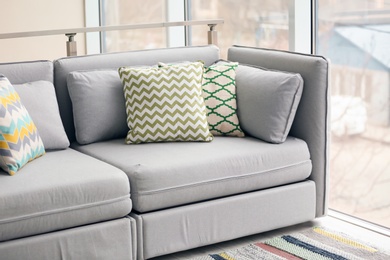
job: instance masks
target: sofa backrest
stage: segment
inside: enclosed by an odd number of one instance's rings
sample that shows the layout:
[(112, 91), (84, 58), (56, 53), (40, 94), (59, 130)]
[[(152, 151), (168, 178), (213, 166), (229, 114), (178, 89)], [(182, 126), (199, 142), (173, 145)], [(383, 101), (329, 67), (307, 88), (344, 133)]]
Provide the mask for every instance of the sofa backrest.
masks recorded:
[(16, 84), (22, 84), (42, 80), (49, 81), (53, 83), (53, 62), (44, 60), (42, 61), (16, 62), (12, 63), (4, 63), (0, 64), (0, 73), (7, 77), (11, 83)]
[(310, 178), (316, 182), (317, 196), (317, 201), (316, 216), (321, 216), (326, 214), (327, 205), (329, 170), (329, 150), (328, 152), (329, 143), (329, 64), (327, 60), (320, 56), (301, 54), (291, 52), (238, 46), (233, 46), (228, 51), (228, 59), (232, 61), (263, 67), (268, 69), (285, 71), (289, 72), (300, 73), (304, 81), (303, 93), (292, 127), (290, 131), (290, 135), (305, 140), (309, 148), (313, 167)]
[(69, 72), (81, 70), (109, 69), (116, 68), (123, 66), (146, 65), (155, 65), (159, 62), (197, 61), (202, 59), (207, 67), (220, 58), (219, 50), (216, 46), (210, 45), (209, 46), (172, 48), (136, 51), (82, 56), (62, 58), (54, 61), (54, 81), (61, 115), (67, 135), (70, 141), (75, 141), (75, 131), (72, 110), (72, 106), (67, 87), (67, 77)]

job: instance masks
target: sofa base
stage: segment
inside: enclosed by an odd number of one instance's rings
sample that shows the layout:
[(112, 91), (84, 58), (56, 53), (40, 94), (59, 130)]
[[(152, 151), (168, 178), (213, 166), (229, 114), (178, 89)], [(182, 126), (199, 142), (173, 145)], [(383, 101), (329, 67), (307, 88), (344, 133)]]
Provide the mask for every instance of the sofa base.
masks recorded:
[(259, 233), (308, 221), (315, 218), (316, 198), (314, 182), (308, 180), (303, 182), (219, 199), (175, 208), (148, 213), (138, 214), (132, 213), (131, 216), (137, 221), (137, 229), (138, 259), (147, 259), (158, 256), (225, 241)]
[(136, 259), (135, 220), (126, 217), (119, 219), (70, 229), (23, 238), (0, 243), (0, 259), (28, 259), (32, 260), (35, 259), (39, 260), (48, 259), (52, 260), (59, 259), (78, 259), (82, 260), (89, 259)]

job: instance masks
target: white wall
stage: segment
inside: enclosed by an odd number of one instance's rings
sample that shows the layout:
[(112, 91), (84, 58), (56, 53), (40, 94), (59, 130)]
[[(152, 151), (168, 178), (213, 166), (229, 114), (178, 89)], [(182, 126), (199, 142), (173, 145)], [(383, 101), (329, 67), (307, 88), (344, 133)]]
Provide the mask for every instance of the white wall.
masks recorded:
[[(84, 0), (40, 0), (36, 1), (26, 0), (0, 0), (1, 5), (0, 26), (0, 33), (7, 33), (59, 29), (85, 27)], [(53, 60), (61, 57), (66, 56), (66, 45), (67, 37), (63, 35), (47, 36), (23, 38), (11, 39), (0, 39), (0, 62), (6, 62), (21, 61), (43, 59)], [(78, 47), (78, 55), (85, 54), (85, 34), (79, 34), (75, 37)]]

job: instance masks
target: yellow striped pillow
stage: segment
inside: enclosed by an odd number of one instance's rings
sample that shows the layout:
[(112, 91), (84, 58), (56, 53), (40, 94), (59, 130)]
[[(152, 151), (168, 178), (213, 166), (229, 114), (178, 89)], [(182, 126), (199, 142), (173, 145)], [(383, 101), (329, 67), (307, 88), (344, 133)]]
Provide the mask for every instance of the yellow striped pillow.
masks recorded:
[(0, 75), (0, 167), (11, 175), (13, 175), (21, 168), (30, 161), (45, 154), (44, 146), (37, 129), (28, 112), (21, 102), (20, 97), (6, 77)]

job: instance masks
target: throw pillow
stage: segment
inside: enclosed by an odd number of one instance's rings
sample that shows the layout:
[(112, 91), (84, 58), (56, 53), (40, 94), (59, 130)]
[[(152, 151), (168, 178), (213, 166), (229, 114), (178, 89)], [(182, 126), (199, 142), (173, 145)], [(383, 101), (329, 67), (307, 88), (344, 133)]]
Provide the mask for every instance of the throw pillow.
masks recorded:
[(204, 102), (202, 96), (202, 90), (203, 62), (195, 62), (190, 64), (180, 65), (175, 65), (157, 68), (131, 68), (121, 67), (118, 71), (124, 87), (124, 93), (126, 101), (127, 122), (130, 129), (125, 140), (127, 144), (149, 142), (180, 141), (210, 141), (214, 138), (209, 131)]
[(69, 73), (67, 80), (69, 94), (72, 102), (76, 139), (79, 144), (87, 144), (95, 142), (117, 138), (121, 138), (125, 137), (128, 131), (125, 101), (123, 93), (123, 86), (116, 69), (109, 69), (105, 70), (77, 71)]
[(230, 63), (228, 64), (219, 64), (210, 66), (205, 69), (203, 80), (203, 95), (205, 102), (210, 130), (213, 135), (234, 136), (243, 137), (244, 134), (240, 127), (239, 120), (237, 115), (236, 92), (236, 85), (235, 81), (236, 73), (236, 69), (239, 63)]
[(236, 71), (237, 101), (237, 106), (239, 107), (238, 114), (242, 128), (247, 134), (271, 143), (283, 143), (286, 139), (288, 135), (300, 101), (303, 89), (303, 80), (300, 74), (278, 71), (274, 71), (252, 66), (239, 65)]
[(30, 161), (38, 157), (42, 156), (45, 152), (44, 146), (37, 129), (26, 109), (21, 102), (19, 96), (7, 78), (0, 76), (0, 98), (1, 102), (0, 107), (0, 167), (11, 175), (13, 175), (21, 168)]
[(65, 149), (69, 147), (69, 141), (64, 129), (60, 114), (54, 87), (53, 83), (46, 81), (37, 81), (23, 84), (14, 84), (13, 86), (20, 97), (23, 104), (26, 108), (35, 124), (38, 130), (46, 150), (50, 150)]

